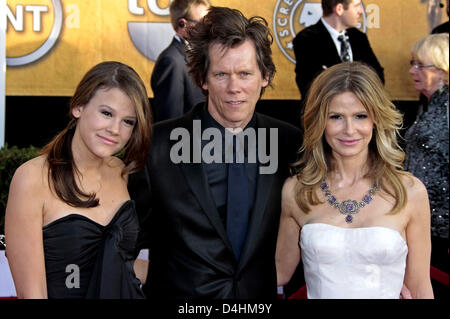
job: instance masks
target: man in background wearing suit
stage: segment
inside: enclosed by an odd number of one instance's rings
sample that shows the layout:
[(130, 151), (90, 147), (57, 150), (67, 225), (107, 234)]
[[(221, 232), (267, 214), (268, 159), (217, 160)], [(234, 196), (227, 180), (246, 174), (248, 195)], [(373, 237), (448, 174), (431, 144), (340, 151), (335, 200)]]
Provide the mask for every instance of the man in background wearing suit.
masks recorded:
[(189, 74), (186, 66), (187, 60), (185, 51), (185, 47), (189, 48), (188, 37), (187, 30), (198, 22), (207, 12), (210, 5), (208, 0), (174, 0), (170, 6), (170, 15), (172, 25), (176, 33), (171, 43), (159, 56), (155, 64), (151, 78), (151, 85), (154, 95), (154, 99), (152, 105), (154, 114), (154, 122), (156, 122), (183, 115), (199, 102), (204, 101), (204, 97), (200, 89), (193, 82)]
[[(444, 33), (449, 33), (450, 23), (450, 22), (448, 19), (447, 21), (439, 25), (433, 29), (431, 33), (433, 34)], [(446, 12), (448, 17), (450, 17), (450, 11), (449, 4), (449, 0), (446, 0)], [(442, 3), (441, 5), (440, 4), (441, 8), (443, 7)]]
[(256, 104), (267, 86), (271, 84), (275, 71), (271, 52), (272, 37), (266, 21), (260, 17), (245, 18), (239, 10), (212, 6), (208, 13), (190, 32), (189, 68), (195, 82), (206, 95), (206, 102), (199, 104), (182, 117), (156, 124), (146, 166), (142, 172), (130, 175), (129, 188), (131, 198), (135, 200), (138, 214), (149, 216), (142, 225), (142, 237), (148, 242), (150, 266), (144, 291), (149, 298), (209, 298), (213, 299), (232, 298), (277, 298), (275, 259), (275, 251), (281, 206), (281, 191), (284, 181), (289, 175), (289, 163), (296, 161), (296, 154), (302, 142), (301, 132), (292, 125), (255, 112)]
[(323, 15), (319, 21), (315, 24), (306, 28), (297, 34), (293, 41), (294, 52), (296, 59), (296, 66), (295, 68), (297, 85), (300, 91), (303, 100), (311, 83), (318, 74), (325, 69), (341, 62), (356, 61), (364, 62), (370, 66), (376, 71), (384, 84), (384, 76), (383, 69), (376, 57), (370, 46), (367, 36), (356, 28), (362, 12), (361, 4), (361, 0), (322, 0), (322, 7)]

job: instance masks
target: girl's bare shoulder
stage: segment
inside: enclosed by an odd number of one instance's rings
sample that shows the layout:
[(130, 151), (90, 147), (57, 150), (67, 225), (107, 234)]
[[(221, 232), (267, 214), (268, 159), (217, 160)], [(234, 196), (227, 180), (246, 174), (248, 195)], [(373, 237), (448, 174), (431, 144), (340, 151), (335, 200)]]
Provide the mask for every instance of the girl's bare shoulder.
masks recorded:
[(21, 187), (21, 186), (25, 187), (29, 189), (35, 187), (41, 187), (47, 183), (48, 167), (45, 154), (39, 156), (29, 160), (18, 167), (12, 179), (11, 184)]

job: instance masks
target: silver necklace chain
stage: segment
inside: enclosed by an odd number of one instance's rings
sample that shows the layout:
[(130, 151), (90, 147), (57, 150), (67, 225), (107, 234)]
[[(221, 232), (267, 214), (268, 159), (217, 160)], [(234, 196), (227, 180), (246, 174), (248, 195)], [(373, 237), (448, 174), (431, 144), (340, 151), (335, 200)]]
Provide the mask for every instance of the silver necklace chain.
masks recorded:
[(348, 223), (352, 223), (353, 219), (353, 215), (358, 213), (361, 208), (371, 203), (375, 194), (380, 188), (376, 183), (369, 189), (368, 193), (364, 195), (362, 201), (358, 202), (355, 200), (345, 200), (341, 202), (338, 201), (335, 195), (333, 195), (329, 189), (328, 183), (324, 179), (320, 185), (320, 189), (324, 192), (328, 199), (327, 200), (329, 204), (335, 208), (339, 209), (340, 213), (346, 215), (345, 221)]

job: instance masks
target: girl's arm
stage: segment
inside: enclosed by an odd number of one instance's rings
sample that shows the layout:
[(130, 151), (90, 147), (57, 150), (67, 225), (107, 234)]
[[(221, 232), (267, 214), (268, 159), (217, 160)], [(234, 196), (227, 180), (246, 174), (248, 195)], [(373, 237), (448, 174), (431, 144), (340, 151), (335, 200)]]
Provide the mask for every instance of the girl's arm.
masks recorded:
[(6, 253), (13, 278), (18, 298), (47, 298), (47, 293), (43, 244), (43, 198), (42, 167), (36, 165), (36, 161), (32, 160), (24, 164), (16, 170), (11, 182), (6, 211), (5, 223)]

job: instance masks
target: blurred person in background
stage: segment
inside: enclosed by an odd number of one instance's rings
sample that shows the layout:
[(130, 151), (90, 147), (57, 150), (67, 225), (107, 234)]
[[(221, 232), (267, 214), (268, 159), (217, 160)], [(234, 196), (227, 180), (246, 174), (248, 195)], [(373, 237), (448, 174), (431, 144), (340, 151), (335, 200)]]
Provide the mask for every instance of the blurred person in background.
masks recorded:
[(174, 0), (170, 6), (170, 16), (172, 25), (176, 33), (171, 43), (159, 56), (154, 67), (151, 78), (151, 86), (154, 94), (153, 107), (154, 122), (158, 122), (164, 120), (181, 116), (191, 109), (197, 104), (205, 100), (202, 90), (196, 85), (188, 73), (186, 49), (189, 49), (189, 39), (188, 30), (202, 19), (206, 14), (210, 6), (209, 0)]
[[(449, 75), (449, 36), (446, 32), (439, 34), (433, 34), (419, 40), (413, 47), (411, 51), (410, 71), (414, 84), (414, 88), (428, 99), (420, 107), (416, 120), (405, 134), (406, 146), (406, 154), (405, 169), (420, 179), (426, 186), (429, 197), (431, 212), (431, 232), (432, 244), (431, 265), (436, 268), (448, 274), (449, 198), (449, 95), (448, 87)], [(435, 283), (433, 287), (437, 298), (448, 297), (448, 281), (447, 287), (440, 290), (441, 285)]]

